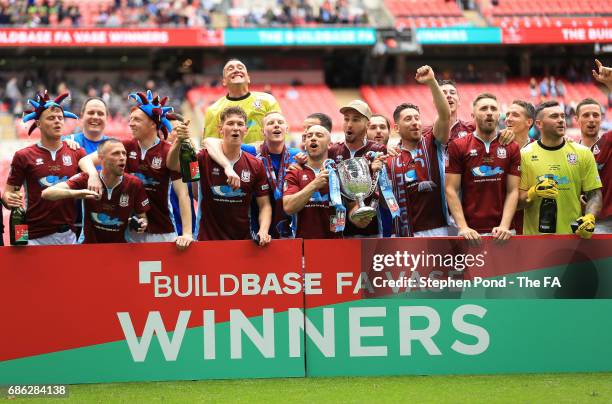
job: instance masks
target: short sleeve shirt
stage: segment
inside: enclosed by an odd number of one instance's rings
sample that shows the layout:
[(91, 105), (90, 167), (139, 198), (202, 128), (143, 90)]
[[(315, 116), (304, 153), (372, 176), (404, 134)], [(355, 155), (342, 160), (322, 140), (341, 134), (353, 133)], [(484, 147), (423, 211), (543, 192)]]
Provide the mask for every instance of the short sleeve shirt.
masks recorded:
[(127, 154), (127, 164), (126, 171), (134, 175), (140, 179), (147, 193), (151, 206), (148, 222), (147, 233), (157, 234), (172, 233), (176, 231), (169, 196), (171, 182), (181, 178), (180, 174), (167, 168), (166, 161), (171, 145), (165, 141), (160, 141), (146, 151), (142, 150), (137, 140), (132, 139), (123, 141)]
[[(126, 242), (125, 234), (129, 223), (129, 218), (134, 214), (146, 213), (150, 208), (149, 201), (141, 181), (135, 176), (125, 173), (121, 182), (111, 189), (103, 187), (101, 199), (87, 199), (82, 201), (84, 206), (84, 243), (122, 243)], [(68, 180), (67, 185), (72, 189), (86, 189), (89, 176), (85, 173), (80, 173)]]
[[(551, 177), (558, 183), (559, 194), (556, 200), (557, 204), (557, 221), (556, 226), (557, 234), (572, 234), (571, 224), (582, 215), (580, 200), (581, 193), (601, 188), (602, 186), (593, 154), (588, 148), (576, 143), (565, 142), (559, 146), (552, 148), (544, 146), (540, 141), (532, 143), (521, 149), (521, 176), (520, 189), (526, 191), (542, 179)], [(539, 210), (542, 199), (538, 198), (524, 209), (524, 235), (539, 234)]]
[(69, 199), (56, 201), (43, 200), (41, 196), (43, 190), (58, 183), (66, 181), (79, 172), (78, 161), (85, 156), (85, 151), (81, 148), (77, 150), (72, 150), (63, 142), (61, 148), (53, 153), (39, 144), (35, 144), (15, 152), (11, 166), (7, 184), (16, 187), (24, 186), (26, 195), (26, 218), (29, 228), (29, 238), (35, 239), (55, 233), (63, 226), (73, 226), (76, 218), (75, 202)]
[(234, 190), (227, 183), (227, 178), (222, 167), (213, 161), (206, 150), (201, 150), (198, 154), (198, 159), (201, 175), (199, 184), (200, 188), (197, 234), (200, 241), (211, 240), (243, 240), (251, 238), (249, 218), (252, 198), (268, 195), (270, 189), (262, 162), (250, 154), (241, 152), (239, 159), (235, 162), (233, 167), (241, 181), (240, 188)]
[(449, 164), (447, 168), (448, 173), (461, 175), (461, 193), (463, 212), (468, 226), (481, 233), (489, 233), (500, 224), (506, 197), (507, 175), (520, 177), (520, 153), (519, 146), (515, 141), (503, 147), (495, 137), (489, 145), (472, 133), (454, 141), (448, 145)]
[[(297, 214), (297, 224), (296, 237), (306, 239), (323, 239), (342, 238), (342, 232), (332, 232), (332, 221), (336, 214), (335, 209), (330, 202), (329, 188), (325, 187), (314, 192), (311, 196), (308, 202)], [(293, 195), (299, 192), (315, 179), (318, 170), (306, 166), (302, 169), (289, 171), (285, 179), (284, 195)]]

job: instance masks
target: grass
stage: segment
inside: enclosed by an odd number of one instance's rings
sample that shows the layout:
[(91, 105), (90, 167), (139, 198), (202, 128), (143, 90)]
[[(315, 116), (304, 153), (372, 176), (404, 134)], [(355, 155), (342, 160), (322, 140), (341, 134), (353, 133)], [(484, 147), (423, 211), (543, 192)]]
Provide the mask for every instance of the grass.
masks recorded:
[[(69, 399), (53, 399), (58, 402), (100, 403), (153, 403), (157, 402), (172, 403), (213, 402), (249, 403), (254, 402), (275, 403), (297, 402), (312, 403), (362, 403), (366, 402), (385, 403), (411, 402), (422, 403), (515, 403), (612, 402), (612, 373), (582, 373), (578, 374), (549, 374), (470, 376), (422, 376), (268, 379), (127, 383), (98, 384), (69, 386)], [(51, 399), (23, 399), (29, 403), (43, 401), (47, 402)]]

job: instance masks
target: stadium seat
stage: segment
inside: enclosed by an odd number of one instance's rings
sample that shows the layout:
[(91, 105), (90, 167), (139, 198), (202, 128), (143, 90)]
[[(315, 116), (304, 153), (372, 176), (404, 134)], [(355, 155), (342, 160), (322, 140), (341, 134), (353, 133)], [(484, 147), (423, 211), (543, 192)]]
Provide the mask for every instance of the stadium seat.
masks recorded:
[[(381, 113), (391, 118), (394, 108), (402, 102), (411, 102), (419, 105), (421, 112), (421, 120), (426, 124), (432, 123), (436, 116), (432, 98), (428, 88), (421, 85), (413, 84), (401, 86), (380, 86), (376, 87), (366, 86), (361, 87), (362, 98), (370, 105), (374, 113)], [(471, 109), (471, 102), (479, 93), (488, 92), (496, 95), (501, 105), (508, 105), (515, 99), (522, 99), (536, 103), (540, 100), (531, 98), (527, 80), (519, 80), (501, 84), (488, 83), (476, 84), (458, 83), (458, 89), (461, 101), (459, 115), (460, 119), (470, 119)], [(572, 84), (564, 81), (566, 91), (565, 102), (578, 101), (587, 97), (595, 98), (603, 105), (607, 105), (606, 97), (597, 86), (591, 83), (582, 83)]]

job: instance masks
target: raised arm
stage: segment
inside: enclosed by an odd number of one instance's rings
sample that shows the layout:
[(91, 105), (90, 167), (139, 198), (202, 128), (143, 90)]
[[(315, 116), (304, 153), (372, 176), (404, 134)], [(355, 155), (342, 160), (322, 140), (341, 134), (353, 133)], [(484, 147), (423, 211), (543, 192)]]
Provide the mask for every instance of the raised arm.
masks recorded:
[(450, 120), (451, 114), (449, 105), (437, 81), (436, 81), (433, 69), (429, 66), (426, 65), (419, 68), (416, 73), (415, 79), (421, 84), (425, 84), (430, 88), (437, 113), (437, 117), (434, 123), (433, 130), (433, 135), (438, 142), (445, 144), (448, 142), (450, 134)]

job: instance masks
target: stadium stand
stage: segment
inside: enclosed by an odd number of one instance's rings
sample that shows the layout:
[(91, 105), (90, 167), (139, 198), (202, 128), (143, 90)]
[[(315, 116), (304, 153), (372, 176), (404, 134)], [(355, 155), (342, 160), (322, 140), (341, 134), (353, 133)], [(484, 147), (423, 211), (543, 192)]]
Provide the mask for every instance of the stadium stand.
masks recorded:
[[(262, 86), (252, 86), (251, 91), (262, 91), (266, 90), (271, 92), (279, 102), (293, 132), (301, 132), (303, 121), (307, 115), (316, 112), (323, 112), (327, 114), (332, 118), (334, 125), (334, 130), (341, 130), (342, 124), (342, 115), (338, 112), (339, 107), (331, 90), (326, 85), (305, 85), (301, 86), (279, 85), (272, 85), (265, 88)], [(226, 94), (226, 90), (222, 87), (196, 87), (187, 92), (187, 99), (191, 104), (194, 110), (204, 112), (207, 107)]]
[(526, 0), (499, 0), (494, 3), (489, 0), (480, 0), (479, 3), (481, 11), (491, 25), (506, 27), (512, 26), (521, 27), (582, 27), (601, 26), (606, 27), (611, 25), (612, 3), (608, 1), (588, 0), (577, 0), (573, 1), (551, 0), (534, 1)]
[[(370, 106), (373, 112), (384, 114), (391, 118), (395, 107), (403, 102), (411, 102), (419, 105), (421, 112), (421, 121), (425, 124), (431, 124), (435, 118), (435, 110), (429, 89), (425, 86), (415, 84), (400, 86), (380, 86), (376, 87), (362, 86), (361, 91), (363, 98)], [(479, 93), (488, 92), (496, 95), (501, 105), (508, 105), (515, 99), (524, 99), (538, 104), (541, 98), (531, 98), (528, 80), (516, 80), (504, 84), (484, 83), (475, 84), (461, 83), (457, 84), (460, 97), (460, 106), (459, 117), (463, 119), (469, 119), (471, 115), (471, 102)], [(597, 86), (591, 83), (565, 83), (566, 93), (564, 100), (568, 103), (590, 97), (597, 99), (603, 105), (607, 105), (606, 97)]]
[(385, 0), (385, 4), (388, 9), (395, 19), (395, 25), (399, 28), (439, 27), (454, 26), (467, 26), (471, 23), (464, 17), (461, 9), (455, 1), (437, 0), (428, 1), (416, 0)]

